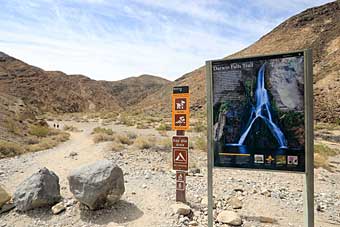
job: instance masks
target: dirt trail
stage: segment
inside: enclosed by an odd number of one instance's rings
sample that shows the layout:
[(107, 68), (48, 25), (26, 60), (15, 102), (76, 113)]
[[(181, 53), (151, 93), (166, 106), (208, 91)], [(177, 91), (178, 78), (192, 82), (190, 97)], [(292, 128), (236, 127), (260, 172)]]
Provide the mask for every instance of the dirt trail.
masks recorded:
[[(91, 227), (117, 226), (132, 227), (160, 227), (189, 226), (178, 221), (182, 219), (172, 214), (170, 206), (175, 202), (175, 176), (171, 169), (171, 150), (163, 151), (155, 149), (140, 150), (131, 145), (121, 152), (114, 152), (110, 150), (111, 142), (93, 144), (91, 133), (94, 127), (101, 126), (100, 122), (86, 122), (82, 123), (70, 122), (64, 123), (75, 126), (83, 131), (71, 133), (70, 140), (52, 149), (0, 160), (0, 182), (5, 185), (10, 192), (14, 192), (16, 186), (23, 180), (42, 167), (46, 167), (56, 172), (60, 179), (61, 193), (65, 199), (71, 200), (72, 196), (69, 190), (67, 179), (69, 172), (78, 166), (106, 158), (114, 160), (123, 170), (126, 190), (121, 200), (112, 207), (92, 212), (80, 208), (78, 204), (73, 205), (64, 212), (58, 215), (53, 215), (50, 210), (45, 208), (33, 210), (25, 213), (18, 213), (14, 211), (0, 215), (0, 227), (30, 226)], [(241, 210), (234, 210), (241, 215), (244, 221), (243, 227), (256, 226), (286, 226), (294, 227), (303, 226), (303, 193), (303, 175), (299, 174), (258, 171), (246, 171), (227, 169), (214, 169), (214, 190), (217, 212), (231, 209), (227, 202), (229, 198), (234, 197), (241, 199), (243, 206)], [(340, 171), (340, 156), (335, 156), (330, 160), (334, 167), (334, 172), (329, 172), (323, 169), (315, 169), (315, 193), (316, 207), (320, 205), (322, 212), (315, 211), (317, 227), (329, 227), (340, 226)], [(200, 169), (202, 173), (195, 175), (191, 174), (187, 178), (187, 199), (193, 210), (193, 217), (199, 226), (206, 226), (207, 221), (206, 206), (201, 200), (206, 197), (207, 190), (206, 173), (206, 152), (190, 151), (190, 162)], [(126, 131), (131, 131), (143, 136), (161, 136), (155, 129), (138, 129), (121, 125), (111, 124), (106, 126), (119, 133)], [(260, 223), (261, 216), (274, 219), (275, 223)], [(71, 152), (75, 152), (76, 156), (70, 157)], [(340, 147), (338, 142), (333, 146)]]

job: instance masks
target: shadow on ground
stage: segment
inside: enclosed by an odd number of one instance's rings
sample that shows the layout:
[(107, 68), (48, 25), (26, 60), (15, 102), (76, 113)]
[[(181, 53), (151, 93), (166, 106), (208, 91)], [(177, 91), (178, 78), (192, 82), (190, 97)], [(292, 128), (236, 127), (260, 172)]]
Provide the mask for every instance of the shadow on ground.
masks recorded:
[(93, 224), (104, 225), (112, 222), (120, 224), (133, 221), (143, 216), (144, 213), (134, 204), (123, 200), (120, 200), (113, 205), (109, 207), (102, 209), (94, 211), (89, 210), (85, 209), (81, 209), (80, 213), (80, 217), (82, 221), (87, 222)]

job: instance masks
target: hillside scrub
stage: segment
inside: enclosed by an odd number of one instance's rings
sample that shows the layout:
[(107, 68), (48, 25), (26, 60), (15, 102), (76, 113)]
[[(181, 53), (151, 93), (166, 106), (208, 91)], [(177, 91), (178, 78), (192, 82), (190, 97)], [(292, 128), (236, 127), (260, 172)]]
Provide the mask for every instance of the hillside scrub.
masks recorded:
[(111, 130), (113, 129), (98, 127), (97, 127), (93, 129), (92, 134), (98, 134), (100, 133), (108, 135), (112, 135), (115, 133)]
[(20, 154), (24, 153), (25, 150), (23, 149), (21, 145), (11, 142), (0, 140), (0, 159), (2, 158), (15, 156)]
[(323, 168), (330, 171), (332, 170), (330, 165), (328, 159), (330, 156), (334, 156), (340, 153), (340, 151), (336, 149), (333, 149), (323, 144), (315, 144), (314, 147), (314, 164), (315, 168)]

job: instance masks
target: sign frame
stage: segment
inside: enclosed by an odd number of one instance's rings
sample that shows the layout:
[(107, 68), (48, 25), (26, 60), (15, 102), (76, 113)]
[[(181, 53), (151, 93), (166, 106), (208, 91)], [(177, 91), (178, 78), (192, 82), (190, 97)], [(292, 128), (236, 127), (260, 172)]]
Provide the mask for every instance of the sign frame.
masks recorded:
[[(301, 50), (283, 53), (276, 53), (264, 55), (250, 56), (239, 58), (228, 58), (228, 60), (243, 60), (252, 58), (267, 57), (278, 55), (287, 55), (302, 52), (304, 57), (304, 92), (305, 134), (305, 172), (296, 172), (304, 175), (304, 223), (306, 227), (314, 227), (314, 142), (313, 119), (313, 84), (312, 49), (305, 49)], [(208, 226), (213, 227), (213, 168), (241, 169), (244, 170), (258, 170), (273, 171), (277, 172), (279, 170), (255, 169), (228, 167), (214, 167), (214, 144), (212, 136), (213, 136), (213, 93), (212, 89), (213, 85), (212, 76), (212, 63), (218, 61), (222, 61), (223, 59), (218, 60), (206, 61), (207, 104), (207, 119), (208, 125), (207, 129), (208, 151), (207, 153), (208, 159)], [(288, 171), (293, 173), (295, 171)]]

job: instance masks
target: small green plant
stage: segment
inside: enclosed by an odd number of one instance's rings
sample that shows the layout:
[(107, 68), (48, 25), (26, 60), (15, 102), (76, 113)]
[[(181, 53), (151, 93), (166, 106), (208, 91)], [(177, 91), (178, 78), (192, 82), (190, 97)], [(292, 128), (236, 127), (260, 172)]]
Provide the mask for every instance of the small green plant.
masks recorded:
[(29, 134), (34, 136), (41, 137), (45, 137), (49, 135), (50, 131), (51, 130), (47, 127), (46, 126), (34, 125), (33, 127), (32, 125), (29, 131)]

